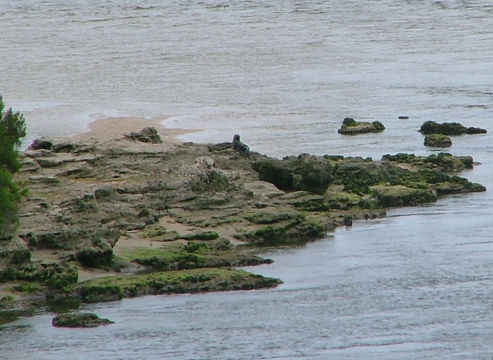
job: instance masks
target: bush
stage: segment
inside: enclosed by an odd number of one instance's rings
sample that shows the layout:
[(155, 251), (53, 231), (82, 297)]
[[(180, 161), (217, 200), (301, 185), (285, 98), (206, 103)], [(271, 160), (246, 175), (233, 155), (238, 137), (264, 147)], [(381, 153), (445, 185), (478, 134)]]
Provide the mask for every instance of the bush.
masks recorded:
[(18, 203), (25, 192), (12, 179), (12, 174), (18, 171), (21, 167), (18, 157), (17, 147), (21, 145), (21, 140), (26, 134), (26, 129), (23, 115), (17, 112), (15, 114), (10, 107), (7, 111), (0, 95), (0, 238), (8, 236), (13, 230), (18, 221), (17, 216), (17, 209)]

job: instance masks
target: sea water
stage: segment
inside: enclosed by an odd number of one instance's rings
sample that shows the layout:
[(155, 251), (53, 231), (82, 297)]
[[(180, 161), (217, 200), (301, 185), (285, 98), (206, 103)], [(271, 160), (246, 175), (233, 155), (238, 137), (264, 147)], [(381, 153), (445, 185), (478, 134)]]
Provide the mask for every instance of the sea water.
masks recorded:
[[(418, 128), (425, 120), (454, 121), (491, 130), (487, 135), (455, 137), (450, 152), (457, 155), (472, 155), (480, 164), (461, 175), (493, 188), (493, 148), (491, 138), (493, 111), (493, 2), (458, 0), (428, 1), (394, 0), (367, 1), (153, 0), (72, 0), (0, 0), (0, 91), (8, 105), (26, 114), (29, 140), (41, 136), (66, 136), (86, 131), (88, 122), (109, 116), (166, 117), (165, 126), (194, 130), (180, 138), (185, 141), (210, 142), (230, 141), (237, 132), (252, 150), (278, 157), (297, 153), (334, 154), (380, 158), (383, 154), (405, 152), (428, 155), (435, 151), (424, 147)], [(0, 359), (163, 359), (439, 359), (489, 359), (493, 357), (493, 244), (492, 195), (488, 192), (451, 197), (427, 206), (391, 210), (387, 218), (354, 224), (353, 228), (341, 228), (320, 241), (299, 248), (279, 249), (266, 253), (276, 263), (248, 270), (284, 280), (279, 288), (259, 291), (147, 297), (84, 307), (117, 323), (93, 330), (52, 329), (50, 312), (19, 320), (0, 328)], [(349, 116), (359, 120), (384, 122), (385, 132), (347, 138), (336, 133), (344, 117)]]

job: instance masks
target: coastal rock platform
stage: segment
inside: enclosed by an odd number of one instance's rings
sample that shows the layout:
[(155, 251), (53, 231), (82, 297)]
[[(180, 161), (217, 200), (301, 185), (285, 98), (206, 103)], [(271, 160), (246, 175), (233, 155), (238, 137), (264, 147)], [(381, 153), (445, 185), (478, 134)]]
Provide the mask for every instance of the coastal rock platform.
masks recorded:
[[(338, 226), (351, 225), (353, 220), (383, 217), (387, 207), (413, 205), (435, 201), (441, 196), (486, 190), (455, 173), (473, 166), (473, 159), (467, 156), (459, 157), (444, 153), (425, 157), (408, 154), (386, 155), (379, 161), (330, 155), (316, 156), (305, 154), (276, 159), (252, 151), (247, 154), (236, 150), (232, 143), (210, 144), (172, 143), (157, 141), (155, 132), (147, 129), (145, 133), (109, 140), (41, 139), (23, 154), (23, 168), (17, 178), (30, 190), (20, 209), (20, 223), (14, 237), (0, 241), (0, 300), (4, 310), (44, 306), (51, 301), (96, 302), (150, 294), (158, 294), (251, 289), (277, 286), (282, 281), (233, 269), (234, 267), (269, 263), (258, 254), (267, 246), (301, 244), (323, 238)], [(152, 142), (145, 138), (146, 134), (152, 136)]]

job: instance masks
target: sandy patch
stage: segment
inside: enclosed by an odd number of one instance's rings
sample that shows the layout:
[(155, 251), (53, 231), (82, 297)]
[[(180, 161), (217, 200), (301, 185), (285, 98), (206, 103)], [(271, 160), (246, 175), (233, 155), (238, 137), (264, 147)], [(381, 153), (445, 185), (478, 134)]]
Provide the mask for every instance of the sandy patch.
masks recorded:
[(198, 130), (182, 129), (168, 129), (161, 125), (161, 122), (166, 120), (167, 116), (161, 116), (153, 118), (125, 117), (107, 117), (98, 119), (87, 125), (91, 129), (88, 132), (74, 136), (75, 139), (85, 140), (92, 139), (98, 139), (103, 140), (120, 138), (132, 132), (140, 132), (143, 128), (151, 126), (155, 128), (159, 133), (164, 142), (173, 143), (180, 143), (177, 136), (193, 132)]

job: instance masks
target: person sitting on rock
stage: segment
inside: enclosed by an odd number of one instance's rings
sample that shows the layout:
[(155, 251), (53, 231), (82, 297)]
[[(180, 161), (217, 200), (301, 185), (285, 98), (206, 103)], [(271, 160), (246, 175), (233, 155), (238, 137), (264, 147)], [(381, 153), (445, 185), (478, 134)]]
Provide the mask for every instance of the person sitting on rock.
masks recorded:
[(236, 134), (235, 134), (233, 138), (233, 148), (242, 154), (246, 156), (249, 156), (250, 154), (250, 150), (248, 146), (240, 141), (240, 135)]

